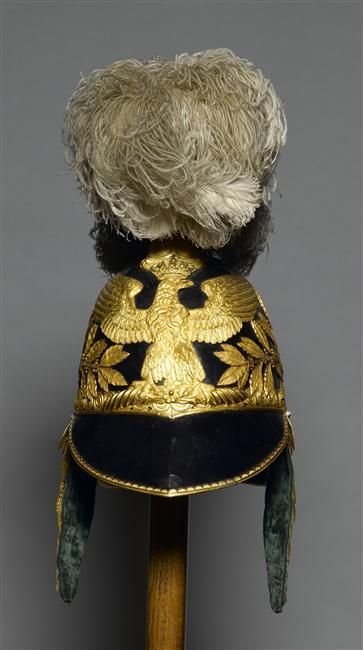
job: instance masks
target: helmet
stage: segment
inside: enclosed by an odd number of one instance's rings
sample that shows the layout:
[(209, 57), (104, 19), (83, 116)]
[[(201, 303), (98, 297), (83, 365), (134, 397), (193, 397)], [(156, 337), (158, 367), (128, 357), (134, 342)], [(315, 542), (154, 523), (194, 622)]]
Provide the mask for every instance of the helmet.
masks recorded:
[[(196, 247), (177, 237), (170, 242), (152, 242), (148, 253), (137, 265), (115, 275), (101, 290), (90, 318), (79, 368), (79, 385), (71, 421), (62, 441), (69, 459), (89, 476), (103, 483), (136, 491), (170, 497), (218, 489), (244, 482), (267, 483), (268, 506), (265, 515), (267, 553), (273, 538), (276, 545), (275, 510), (285, 498), (286, 520), (277, 536), (283, 549), (289, 537), (294, 508), (292, 469), (290, 454), (293, 444), (291, 427), (286, 409), (282, 365), (269, 318), (261, 298), (249, 281), (241, 275), (227, 271), (218, 263), (207, 263)], [(276, 568), (272, 563), (269, 569), (274, 582)], [(274, 607), (281, 608), (282, 593)], [(60, 515), (65, 504), (58, 503)]]
[[(264, 538), (271, 608), (279, 613), (286, 601), (287, 569), (295, 507), (295, 494), (292, 461), (293, 435), (285, 400), (282, 364), (269, 317), (259, 294), (245, 277), (268, 240), (271, 192), (275, 187), (275, 170), (280, 150), (286, 139), (286, 122), (283, 106), (270, 81), (252, 63), (235, 55), (230, 49), (220, 49), (177, 55), (173, 61), (159, 56), (149, 60), (121, 59), (82, 78), (69, 100), (63, 122), (63, 138), (67, 161), (73, 170), (95, 220), (96, 255), (111, 277), (99, 294), (89, 321), (79, 368), (79, 384), (71, 420), (62, 437), (63, 462), (58, 500), (57, 587), (63, 600), (70, 602), (77, 591), (81, 562), (92, 519), (97, 483), (160, 497), (177, 498), (244, 483), (265, 485)], [(128, 255), (132, 239), (143, 243), (142, 255)]]

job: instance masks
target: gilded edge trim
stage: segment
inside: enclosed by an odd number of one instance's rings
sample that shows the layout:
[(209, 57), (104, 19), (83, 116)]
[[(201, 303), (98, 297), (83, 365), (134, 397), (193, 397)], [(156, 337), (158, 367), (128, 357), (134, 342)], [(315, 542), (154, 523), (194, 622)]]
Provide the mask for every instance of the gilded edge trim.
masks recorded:
[(108, 484), (147, 494), (155, 494), (161, 496), (172, 497), (199, 493), (229, 487), (243, 482), (265, 470), (279, 455), (288, 443), (290, 439), (290, 426), (285, 412), (284, 415), (284, 436), (274, 451), (267, 456), (263, 460), (248, 471), (229, 479), (211, 483), (206, 483), (199, 485), (186, 488), (170, 489), (170, 490), (145, 486), (135, 483), (122, 480), (102, 473), (85, 461), (76, 448), (72, 439), (72, 431), (73, 417), (70, 424), (68, 436), (69, 438), (69, 449), (74, 459), (81, 468), (92, 476)]
[[(67, 439), (70, 431), (72, 420), (66, 427), (62, 435), (58, 448), (62, 450), (62, 455), (60, 475), (60, 479), (56, 504), (57, 531), (56, 552), (56, 556), (58, 559), (59, 548), (63, 522), (62, 520), (64, 499), (67, 481), (67, 477), (69, 461), (68, 453), (69, 449), (69, 439)], [(56, 570), (56, 591), (60, 593), (60, 577), (58, 563), (57, 561)]]
[[(167, 416), (164, 414), (150, 410), (151, 411), (130, 409), (125, 407), (113, 410), (92, 410), (74, 409), (74, 415), (110, 415), (125, 414), (129, 415), (156, 416), (171, 420), (186, 416), (202, 413), (212, 413), (226, 410), (226, 404), (223, 404), (207, 408), (203, 406), (199, 408), (193, 406), (193, 411), (183, 412)], [(279, 406), (253, 405), (247, 406), (243, 405), (243, 410), (246, 411), (272, 411), (281, 412), (283, 407)], [(228, 411), (237, 411), (241, 410), (241, 404), (234, 405), (227, 405)]]
[(62, 523), (62, 513), (65, 489), (66, 489), (66, 478), (68, 467), (68, 463), (67, 456), (69, 440), (67, 440), (70, 431), (72, 420), (66, 427), (62, 435), (58, 448), (62, 450), (62, 455), (59, 486), (58, 493), (56, 501), (56, 513), (57, 519), (58, 531), (60, 534)]

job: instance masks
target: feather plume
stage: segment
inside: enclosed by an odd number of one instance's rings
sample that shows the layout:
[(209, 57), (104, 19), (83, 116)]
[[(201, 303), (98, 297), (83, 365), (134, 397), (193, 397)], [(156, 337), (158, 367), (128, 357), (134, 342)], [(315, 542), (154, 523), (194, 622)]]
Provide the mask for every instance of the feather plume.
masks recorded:
[(270, 204), (276, 165), (280, 150), (286, 139), (286, 121), (283, 106), (270, 81), (249, 60), (239, 58), (229, 49), (221, 48), (192, 54), (182, 53), (173, 60), (159, 56), (149, 60), (126, 59), (117, 61), (82, 77), (68, 102), (62, 126), (66, 160), (72, 169), (87, 200), (88, 207), (97, 219), (110, 223), (120, 235), (130, 233), (138, 239), (159, 239), (178, 234), (203, 248), (221, 248), (253, 218), (257, 207)]

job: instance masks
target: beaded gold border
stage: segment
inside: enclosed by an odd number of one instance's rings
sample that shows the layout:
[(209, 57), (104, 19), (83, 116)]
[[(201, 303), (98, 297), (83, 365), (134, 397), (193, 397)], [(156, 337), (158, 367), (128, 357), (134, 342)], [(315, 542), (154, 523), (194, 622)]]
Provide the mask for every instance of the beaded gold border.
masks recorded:
[(69, 429), (69, 449), (74, 459), (80, 467), (94, 477), (108, 484), (119, 487), (146, 494), (155, 494), (160, 496), (171, 497), (193, 494), (229, 487), (243, 482), (258, 474), (267, 468), (279, 455), (283, 450), (288, 442), (290, 437), (289, 425), (285, 412), (284, 415), (284, 436), (273, 452), (272, 452), (259, 463), (247, 471), (230, 479), (183, 488), (165, 489), (150, 487), (144, 485), (126, 481), (104, 474), (85, 461), (76, 448), (72, 439), (72, 420)]

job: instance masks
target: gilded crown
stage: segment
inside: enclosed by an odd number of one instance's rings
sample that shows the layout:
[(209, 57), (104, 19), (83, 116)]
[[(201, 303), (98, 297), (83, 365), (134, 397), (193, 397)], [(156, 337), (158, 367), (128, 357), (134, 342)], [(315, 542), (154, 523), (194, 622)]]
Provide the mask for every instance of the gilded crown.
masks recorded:
[(141, 262), (140, 266), (145, 270), (149, 270), (159, 279), (172, 276), (178, 276), (186, 278), (193, 272), (199, 269), (203, 266), (202, 260), (195, 255), (195, 250), (186, 242), (179, 240), (177, 245), (169, 246), (162, 242), (152, 242), (148, 256)]

